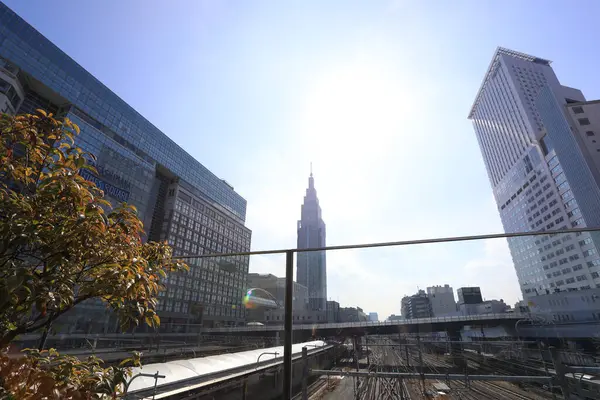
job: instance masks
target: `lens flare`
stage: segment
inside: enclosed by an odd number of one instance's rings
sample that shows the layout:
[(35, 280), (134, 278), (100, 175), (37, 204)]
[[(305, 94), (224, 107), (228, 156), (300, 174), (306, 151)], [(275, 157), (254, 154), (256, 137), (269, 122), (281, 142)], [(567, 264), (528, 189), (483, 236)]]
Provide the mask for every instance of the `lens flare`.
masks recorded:
[(252, 294), (252, 289), (248, 290), (242, 301), (246, 309), (250, 309), (255, 307), (254, 306), (251, 302), (250, 304), (250, 297)]

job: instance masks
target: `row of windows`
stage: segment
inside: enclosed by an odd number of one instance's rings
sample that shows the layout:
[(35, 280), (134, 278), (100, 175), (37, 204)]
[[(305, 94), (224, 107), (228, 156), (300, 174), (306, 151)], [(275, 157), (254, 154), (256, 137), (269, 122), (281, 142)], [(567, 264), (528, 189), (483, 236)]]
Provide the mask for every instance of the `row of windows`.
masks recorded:
[(497, 65), (493, 77), (485, 83), (485, 87), (479, 99), (473, 122), (480, 141), (485, 162), (494, 186), (498, 184), (507, 171), (517, 162), (527, 146), (528, 141), (526, 124), (502, 66)]
[(543, 73), (531, 67), (528, 68), (520, 67), (513, 65), (512, 68), (515, 75), (520, 85), (521, 92), (525, 99), (529, 111), (539, 130), (542, 130), (542, 122), (535, 103), (540, 88), (542, 88), (546, 83), (546, 79)]
[[(202, 268), (194, 267), (189, 272), (174, 274), (170, 274), (161, 281), (171, 287), (179, 286), (183, 289), (184, 287), (190, 290), (198, 290), (205, 292), (215, 293), (220, 292), (226, 295), (233, 295), (245, 285), (246, 280), (245, 273), (236, 276), (218, 271), (210, 271)], [(177, 293), (183, 293), (178, 291)]]
[(5, 95), (12, 106), (14, 110), (17, 110), (22, 99), (12, 84), (8, 82), (3, 80), (0, 75), (0, 93)]
[[(188, 259), (191, 268), (188, 274), (178, 274), (167, 279), (167, 290), (163, 295), (167, 299), (202, 302), (205, 306), (205, 316), (236, 317), (242, 316), (242, 310), (234, 310), (240, 307), (247, 279), (249, 256), (228, 256), (226, 262), (236, 267), (232, 270), (223, 270), (219, 264), (222, 260), (204, 259)], [(168, 239), (172, 243), (177, 254), (190, 255), (212, 253), (248, 251), (250, 242), (249, 237), (250, 231), (226, 218), (208, 206), (183, 191), (179, 190), (171, 216)], [(175, 191), (171, 189), (170, 195), (175, 195)], [(184, 286), (192, 291), (183, 290)], [(177, 310), (175, 306), (171, 310)]]
[[(562, 290), (564, 290), (571, 292), (581, 290), (587, 290), (591, 288), (592, 286), (588, 284), (589, 285), (584, 285), (577, 287), (570, 287)], [(560, 286), (564, 285), (564, 281), (561, 280), (556, 283), (552, 282), (550, 283), (550, 287), (554, 292), (558, 292), (561, 290), (559, 286)], [(536, 294), (540, 294), (537, 289), (533, 288), (526, 288), (522, 291), (526, 294), (534, 293)], [(600, 283), (599, 283), (595, 285), (596, 288), (600, 288)], [(550, 293), (550, 289), (546, 289), (546, 294)], [(560, 285), (557, 284), (560, 282)]]
[[(241, 308), (237, 308), (217, 306), (206, 306), (204, 309), (204, 314), (207, 316), (226, 316), (240, 318), (245, 316), (245, 310)], [(189, 302), (182, 301), (164, 300), (159, 300), (156, 308), (160, 311), (175, 312), (184, 313), (188, 313), (189, 309)]]
[[(207, 207), (200, 209), (185, 203), (178, 198), (175, 203), (175, 210), (182, 215), (175, 218), (181, 218), (181, 223), (191, 225), (192, 221), (201, 222), (209, 228), (217, 230), (217, 233), (225, 236), (248, 247), (250, 246), (251, 231), (240, 224), (232, 222), (213, 210)], [(193, 204), (197, 205), (199, 204), (196, 200)]]
[(243, 289), (236, 290), (235, 293), (228, 292), (227, 294), (225, 290), (216, 292), (192, 291), (187, 290), (183, 294), (180, 288), (172, 287), (168, 287), (167, 290), (161, 292), (159, 297), (164, 298), (207, 303), (208, 304), (237, 306), (241, 307), (241, 304), (244, 291)]
[[(278, 314), (279, 315), (272, 315), (266, 314), (265, 316), (265, 320), (267, 321), (271, 320), (272, 321), (279, 321), (283, 320), (283, 316)], [(301, 321), (312, 321), (313, 319), (311, 315), (306, 315), (308, 316), (302, 315), (303, 316), (295, 315), (294, 314), (293, 319), (297, 321), (303, 320)], [(327, 320), (326, 316), (316, 315), (316, 320), (319, 321), (325, 321)]]

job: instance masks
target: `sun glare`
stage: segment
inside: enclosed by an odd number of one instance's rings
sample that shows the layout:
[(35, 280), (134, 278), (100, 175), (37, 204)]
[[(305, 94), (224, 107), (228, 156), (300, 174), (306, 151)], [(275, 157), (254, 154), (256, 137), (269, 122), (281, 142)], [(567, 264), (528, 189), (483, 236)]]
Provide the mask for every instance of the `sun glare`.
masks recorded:
[(387, 140), (397, 133), (403, 110), (400, 89), (388, 72), (380, 66), (364, 62), (343, 66), (331, 71), (318, 80), (307, 101), (303, 135), (319, 142), (319, 148), (314, 150), (324, 152), (318, 156), (331, 157), (332, 151), (341, 151), (348, 155), (359, 155), (379, 147)]

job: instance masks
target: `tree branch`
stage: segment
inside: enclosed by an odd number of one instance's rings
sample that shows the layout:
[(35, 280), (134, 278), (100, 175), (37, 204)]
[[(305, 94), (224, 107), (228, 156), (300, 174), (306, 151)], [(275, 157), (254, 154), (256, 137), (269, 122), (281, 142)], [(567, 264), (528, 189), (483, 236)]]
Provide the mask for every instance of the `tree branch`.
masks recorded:
[(91, 295), (87, 295), (79, 298), (74, 301), (72, 305), (61, 310), (50, 313), (49, 314), (48, 318), (40, 322), (36, 325), (31, 326), (26, 328), (22, 333), (30, 333), (35, 331), (41, 328), (51, 321), (55, 321), (58, 317), (74, 308), (74, 307), (82, 302), (91, 298), (96, 297)]

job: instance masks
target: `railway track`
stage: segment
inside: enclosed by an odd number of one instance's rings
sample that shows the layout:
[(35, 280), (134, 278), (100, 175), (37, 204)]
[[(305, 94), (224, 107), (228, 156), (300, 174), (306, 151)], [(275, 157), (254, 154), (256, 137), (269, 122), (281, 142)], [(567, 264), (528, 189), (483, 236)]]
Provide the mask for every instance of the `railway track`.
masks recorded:
[[(370, 348), (371, 364), (368, 370), (375, 371), (381, 370), (376, 366), (381, 365), (387, 365), (390, 373), (389, 366), (397, 366), (391, 371), (404, 372), (414, 371), (414, 366), (421, 364), (432, 369), (433, 372), (443, 373), (443, 369), (454, 365), (434, 350), (423, 349), (420, 356), (416, 347), (412, 346), (407, 348), (399, 344), (395, 346), (378, 347), (377, 344), (398, 344), (386, 338), (379, 338)], [(479, 381), (471, 382), (468, 388), (463, 382), (455, 382), (449, 384), (451, 390), (445, 398), (450, 399), (473, 400), (545, 400), (550, 398), (551, 394), (531, 385), (521, 388), (509, 383)], [(360, 400), (401, 399), (415, 400), (424, 398), (420, 379), (388, 381), (369, 377), (361, 388)], [(465, 360), (471, 368), (479, 368), (483, 373), (489, 370), (468, 354)], [(494, 368), (488, 372), (498, 374), (514, 375), (513, 371)], [(433, 389), (431, 381), (426, 381), (426, 391), (432, 393)]]
[(498, 384), (494, 382), (485, 382), (486, 385), (501, 394), (506, 394), (508, 399), (530, 400), (533, 398), (529, 395), (525, 395), (519, 392), (510, 389), (503, 385)]
[[(326, 380), (322, 378), (320, 378), (314, 382), (307, 387), (307, 397), (309, 400), (320, 390), (327, 384)], [(301, 400), (302, 398), (302, 392), (301, 392), (291, 398), (293, 399), (291, 400)]]

